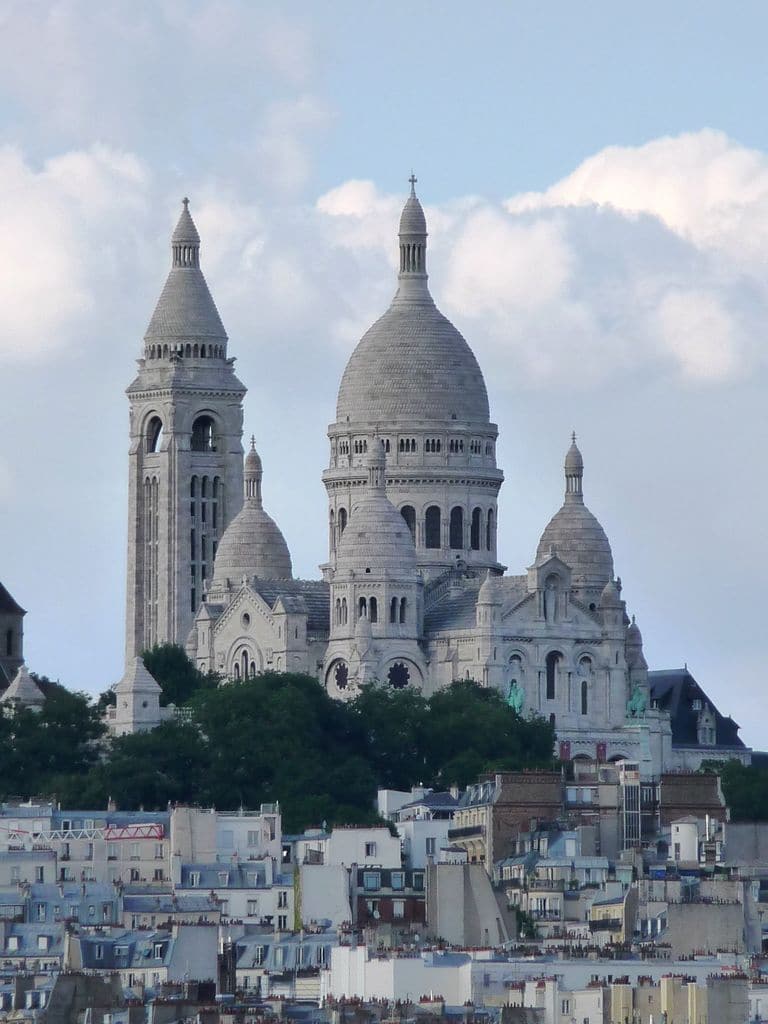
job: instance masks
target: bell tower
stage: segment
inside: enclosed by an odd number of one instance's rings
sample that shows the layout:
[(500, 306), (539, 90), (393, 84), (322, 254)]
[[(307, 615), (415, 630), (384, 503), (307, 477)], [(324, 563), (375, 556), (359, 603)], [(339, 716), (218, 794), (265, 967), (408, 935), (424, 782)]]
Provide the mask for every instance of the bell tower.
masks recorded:
[(242, 402), (246, 389), (234, 374), (234, 360), (227, 356), (227, 335), (200, 267), (200, 239), (186, 200), (171, 239), (172, 266), (145, 335), (143, 356), (138, 361), (138, 374), (127, 390), (130, 407), (129, 493), (126, 655), (127, 663), (153, 645), (164, 641), (184, 645), (212, 572), (218, 541), (243, 502)]

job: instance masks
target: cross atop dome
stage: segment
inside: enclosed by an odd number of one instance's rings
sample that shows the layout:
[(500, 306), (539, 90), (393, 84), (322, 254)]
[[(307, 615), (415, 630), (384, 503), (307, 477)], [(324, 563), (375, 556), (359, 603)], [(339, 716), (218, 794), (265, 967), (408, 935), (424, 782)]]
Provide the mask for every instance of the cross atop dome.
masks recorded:
[(418, 180), (412, 169), (410, 176), (408, 180), (410, 184), (411, 188), (411, 195), (415, 197), (415, 185)]

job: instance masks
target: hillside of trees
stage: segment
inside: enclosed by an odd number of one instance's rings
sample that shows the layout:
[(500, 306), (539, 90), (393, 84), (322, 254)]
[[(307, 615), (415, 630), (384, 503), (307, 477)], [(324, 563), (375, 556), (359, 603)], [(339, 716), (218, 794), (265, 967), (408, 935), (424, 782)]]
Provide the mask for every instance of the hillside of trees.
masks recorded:
[[(367, 824), (375, 820), (374, 800), (378, 786), (407, 790), (417, 783), (437, 788), (468, 784), (486, 770), (552, 766), (553, 729), (543, 718), (517, 716), (496, 691), (461, 681), (427, 699), (414, 691), (368, 688), (346, 705), (332, 700), (314, 678), (298, 674), (266, 673), (241, 683), (221, 686), (216, 676), (199, 673), (181, 648), (164, 645), (144, 653), (146, 666), (163, 688), (163, 703), (188, 708), (188, 721), (171, 720), (153, 732), (114, 739), (107, 734), (102, 719), (104, 707), (115, 699), (109, 690), (98, 701), (43, 680), (48, 698), (40, 713), (0, 705), (0, 798), (53, 798), (70, 807), (103, 809), (111, 797), (122, 809), (164, 809), (169, 802), (187, 802), (230, 810), (280, 800), (288, 832), (323, 823)], [(702, 769), (718, 771), (733, 821), (768, 821), (768, 761), (757, 758), (754, 766), (705, 764)]]
[(365, 824), (376, 820), (374, 804), (377, 787), (407, 789), (416, 784), (441, 788), (473, 782), (483, 770), (552, 766), (553, 731), (549, 723), (538, 717), (523, 718), (511, 710), (498, 692), (462, 681), (428, 698), (408, 690), (364, 689), (357, 699), (345, 705), (331, 699), (315, 678), (298, 674), (266, 673), (237, 684), (218, 686), (217, 678), (199, 673), (180, 649), (166, 645), (145, 653), (145, 663), (164, 690), (164, 702), (189, 708), (189, 721), (170, 721), (152, 732), (117, 738), (108, 737), (102, 722), (103, 707), (114, 698), (108, 691), (98, 702), (57, 687), (40, 713), (0, 706), (0, 797), (53, 797), (68, 807), (101, 808), (112, 798), (121, 809), (164, 809), (169, 802), (187, 802), (229, 809), (280, 800), (286, 831), (327, 823)]

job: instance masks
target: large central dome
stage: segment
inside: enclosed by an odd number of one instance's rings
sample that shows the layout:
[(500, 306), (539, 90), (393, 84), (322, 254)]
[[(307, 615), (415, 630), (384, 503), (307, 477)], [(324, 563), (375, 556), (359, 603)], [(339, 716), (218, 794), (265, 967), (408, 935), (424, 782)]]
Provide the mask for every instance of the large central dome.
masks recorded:
[(349, 359), (340, 384), (337, 405), (337, 422), (376, 423), (396, 420), (419, 421), (455, 421), (485, 424), (489, 422), (489, 405), (484, 379), (474, 354), (461, 334), (436, 307), (427, 287), (426, 260), (426, 223), (421, 205), (413, 190), (402, 212), (399, 231), (400, 247), (399, 287), (390, 308), (365, 334)]

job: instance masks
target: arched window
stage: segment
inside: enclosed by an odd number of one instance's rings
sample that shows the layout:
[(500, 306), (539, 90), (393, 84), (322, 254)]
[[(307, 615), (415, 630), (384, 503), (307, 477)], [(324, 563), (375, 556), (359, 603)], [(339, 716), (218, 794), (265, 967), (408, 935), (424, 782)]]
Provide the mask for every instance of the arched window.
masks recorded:
[(410, 677), (410, 673), (408, 668), (403, 662), (396, 662), (389, 668), (388, 675), (388, 682), (392, 687), (397, 689), (404, 688), (408, 684)]
[(396, 623), (397, 619), (398, 599), (397, 597), (392, 597), (390, 604), (390, 617), (389, 619), (390, 623)]
[(425, 519), (425, 544), (426, 548), (437, 549), (441, 547), (441, 514), (439, 506), (431, 506), (426, 510)]
[(560, 652), (554, 651), (549, 653), (546, 658), (546, 699), (551, 700), (556, 699), (556, 682), (559, 663), (563, 657)]
[(377, 598), (373, 595), (369, 600), (369, 617), (371, 623), (376, 623), (378, 619)]
[(348, 610), (346, 597), (343, 597), (341, 603), (341, 609), (342, 623), (347, 625), (348, 619)]
[(522, 685), (523, 668), (522, 659), (520, 655), (515, 654), (510, 657), (509, 666), (510, 664), (510, 684)]
[(455, 506), (451, 511), (450, 516), (449, 541), (451, 549), (463, 549), (464, 545), (463, 524), (463, 509), (459, 506)]
[(556, 717), (554, 713), (551, 713), (549, 717), (549, 722), (553, 729), (556, 728)]
[(240, 677), (240, 667), (239, 663), (236, 662), (234, 665), (234, 678), (239, 681)]
[(471, 530), (471, 534), (470, 541), (472, 550), (480, 550), (481, 525), (482, 511), (478, 506), (472, 511)]
[(336, 624), (341, 624), (342, 621), (341, 616), (341, 602), (339, 598), (337, 598), (335, 604), (335, 620)]
[(493, 544), (493, 510), (490, 508), (487, 514), (486, 533), (486, 550), (491, 552)]
[(367, 602), (365, 597), (360, 597), (359, 602), (358, 617), (361, 618), (367, 617)]
[(588, 715), (588, 683), (586, 679), (581, 681), (581, 715)]
[(191, 440), (191, 450), (198, 452), (212, 452), (216, 451), (216, 442), (214, 430), (214, 422), (211, 416), (206, 415), (202, 415), (197, 417), (193, 424)]
[(406, 597), (401, 597), (400, 601), (399, 620), (401, 624), (404, 624), (406, 620)]
[(159, 416), (153, 416), (148, 422), (146, 436), (146, 451), (149, 453), (155, 453), (161, 450), (163, 435), (163, 423)]
[(338, 511), (338, 520), (339, 538), (343, 533), (347, 524), (347, 513), (346, 509), (342, 507)]
[(13, 629), (9, 629), (6, 631), (5, 644), (5, 650), (6, 656), (13, 656), (14, 652), (14, 633)]
[(411, 505), (406, 505), (401, 510), (401, 515), (407, 524), (415, 543), (415, 529), (416, 523), (415, 514), (415, 510)]

